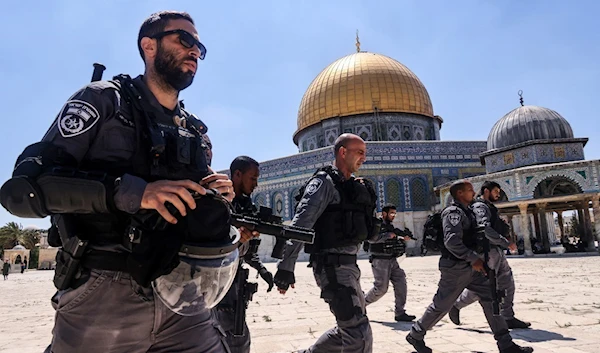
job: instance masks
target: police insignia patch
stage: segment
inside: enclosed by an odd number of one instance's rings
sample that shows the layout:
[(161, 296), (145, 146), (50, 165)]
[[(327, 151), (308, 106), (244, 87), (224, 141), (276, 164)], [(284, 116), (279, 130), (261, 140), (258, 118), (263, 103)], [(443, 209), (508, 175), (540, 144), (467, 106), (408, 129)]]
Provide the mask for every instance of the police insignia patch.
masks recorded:
[(474, 213), (478, 216), (482, 217), (486, 215), (484, 214), (486, 213), (484, 209), (482, 208), (475, 208), (474, 211)]
[(454, 226), (458, 225), (460, 222), (462, 217), (461, 217), (460, 213), (456, 212), (454, 212), (449, 214), (449, 219), (450, 223)]
[(62, 136), (66, 138), (76, 136), (86, 132), (98, 121), (99, 114), (96, 108), (87, 102), (79, 100), (69, 100), (64, 106), (59, 115), (58, 122), (58, 128)]
[(323, 183), (324, 182), (320, 179), (317, 179), (315, 178), (308, 184), (305, 191), (307, 195), (312, 195), (317, 191), (319, 190)]

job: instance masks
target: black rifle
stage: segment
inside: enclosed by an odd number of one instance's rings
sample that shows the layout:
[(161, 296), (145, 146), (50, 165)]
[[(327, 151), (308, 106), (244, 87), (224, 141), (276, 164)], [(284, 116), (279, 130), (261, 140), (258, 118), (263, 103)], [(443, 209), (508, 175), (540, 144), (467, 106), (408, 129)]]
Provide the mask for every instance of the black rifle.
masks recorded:
[(417, 240), (414, 236), (411, 231), (407, 229), (401, 230), (397, 228), (394, 228), (393, 232), (400, 238), (408, 237), (411, 239), (416, 241)]
[(288, 240), (292, 240), (312, 244), (314, 241), (315, 233), (313, 229), (294, 226), (284, 225), (281, 217), (273, 215), (271, 208), (260, 206), (258, 212), (251, 214), (232, 214), (232, 219), (231, 224), (236, 227), (243, 227), (251, 231), (256, 231), (263, 234), (271, 235), (276, 237), (276, 243), (271, 256), (275, 258), (282, 258), (285, 245)]
[(500, 316), (500, 305), (504, 302), (504, 298), (506, 295), (505, 291), (497, 289), (497, 281), (496, 274), (495, 270), (491, 269), (488, 264), (489, 260), (490, 243), (485, 234), (485, 225), (479, 225), (476, 229), (478, 248), (480, 248), (483, 253), (484, 257), (484, 268), (489, 281), (489, 284), (492, 297), (493, 314), (496, 316)]
[(237, 272), (235, 282), (238, 286), (237, 291), (237, 297), (235, 304), (234, 326), (232, 332), (233, 336), (244, 336), (244, 326), (246, 315), (246, 311), (248, 304), (248, 302), (252, 300), (253, 294), (257, 292), (259, 284), (247, 281), (249, 276), (249, 270), (240, 266)]

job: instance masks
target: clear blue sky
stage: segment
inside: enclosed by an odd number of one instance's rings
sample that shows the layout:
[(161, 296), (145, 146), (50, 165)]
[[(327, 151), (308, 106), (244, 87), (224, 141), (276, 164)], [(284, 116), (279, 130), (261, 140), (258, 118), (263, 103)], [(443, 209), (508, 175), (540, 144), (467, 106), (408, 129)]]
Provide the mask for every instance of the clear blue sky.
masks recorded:
[[(146, 1), (118, 0), (96, 1), (22, 1), (3, 3), (0, 26), (3, 39), (0, 60), (0, 100), (3, 126), (0, 131), (0, 183), (9, 178), (16, 158), (25, 147), (41, 138), (68, 97), (90, 80), (93, 61), (107, 65), (106, 77), (122, 73), (137, 75), (144, 70), (135, 42), (140, 24), (152, 12), (165, 9), (187, 10), (194, 18), (202, 41), (207, 47), (207, 59), (200, 63), (194, 84), (181, 94), (188, 108), (205, 121), (214, 145), (214, 168), (225, 169), (236, 155), (247, 154), (261, 161), (294, 154), (298, 151), (292, 141), (298, 107), (303, 94), (314, 77), (331, 62), (355, 51), (355, 30), (360, 29), (361, 49), (387, 55), (405, 64), (421, 79), (431, 96), (435, 113), (443, 117), (442, 140), (485, 140), (494, 122), (518, 105), (517, 91), (523, 89), (525, 103), (555, 109), (570, 122), (576, 136), (591, 138), (585, 149), (587, 159), (599, 159), (598, 97), (600, 93), (600, 36), (597, 24), (600, 2), (592, 0), (556, 1), (545, 0), (531, 1), (402, 1)], [(26, 225), (49, 226), (49, 220), (17, 219), (1, 208), (0, 225), (13, 220)]]

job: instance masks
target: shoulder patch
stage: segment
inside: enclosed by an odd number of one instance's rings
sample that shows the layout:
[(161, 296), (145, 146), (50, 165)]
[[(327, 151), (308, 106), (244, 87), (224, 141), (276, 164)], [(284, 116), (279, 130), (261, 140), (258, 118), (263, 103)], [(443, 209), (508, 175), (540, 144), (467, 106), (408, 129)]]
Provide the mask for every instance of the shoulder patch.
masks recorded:
[(59, 115), (58, 122), (58, 128), (62, 136), (66, 138), (73, 137), (87, 132), (99, 119), (99, 114), (96, 108), (87, 102), (79, 100), (69, 100), (64, 106)]
[(305, 193), (310, 196), (311, 195), (318, 191), (323, 184), (323, 180), (319, 178), (313, 178), (309, 183), (306, 188)]
[(448, 213), (449, 221), (453, 226), (457, 226), (460, 222), (462, 218), (462, 216), (460, 212), (458, 211), (453, 211), (453, 212)]
[(481, 217), (485, 216), (486, 212), (484, 208), (482, 207), (475, 207), (473, 211), (477, 216)]

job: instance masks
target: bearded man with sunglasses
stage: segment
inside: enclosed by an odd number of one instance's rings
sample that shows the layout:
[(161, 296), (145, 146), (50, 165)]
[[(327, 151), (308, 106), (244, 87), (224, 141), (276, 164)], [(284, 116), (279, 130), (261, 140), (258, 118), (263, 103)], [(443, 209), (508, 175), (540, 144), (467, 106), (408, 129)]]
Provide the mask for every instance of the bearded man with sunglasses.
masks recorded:
[[(231, 182), (226, 175), (212, 173), (206, 159), (206, 144), (202, 137), (208, 129), (199, 119), (184, 110), (178, 99), (179, 92), (191, 85), (196, 73), (198, 59), (203, 60), (207, 50), (199, 41), (192, 17), (185, 12), (163, 11), (152, 15), (142, 24), (138, 37), (138, 48), (145, 65), (145, 73), (133, 79), (124, 75), (116, 76), (113, 80), (92, 82), (75, 93), (67, 102), (41, 142), (28, 146), (18, 160), (12, 177), (1, 190), (2, 205), (12, 213), (24, 217), (52, 217), (51, 240), (55, 246), (61, 246), (54, 283), (58, 291), (51, 300), (56, 311), (52, 343), (45, 352), (156, 352), (223, 353), (228, 351), (219, 327), (211, 318), (209, 309), (229, 287), (237, 269), (239, 239), (246, 240), (259, 234), (241, 228), (237, 234), (228, 221), (221, 222), (228, 236), (210, 239), (217, 249), (227, 248), (228, 268), (223, 272), (223, 264), (213, 258), (201, 258), (188, 271), (175, 271), (184, 263), (187, 239), (179, 234), (192, 217), (213, 219), (214, 208), (202, 206), (209, 193), (231, 201), (235, 195)], [(158, 280), (171, 276), (190, 276), (203, 281), (180, 287), (180, 293), (167, 292), (172, 288)], [(164, 226), (159, 233), (140, 221), (147, 214), (158, 217)], [(189, 301), (188, 291), (201, 296), (199, 301)], [(34, 204), (38, 191), (43, 204)]]

